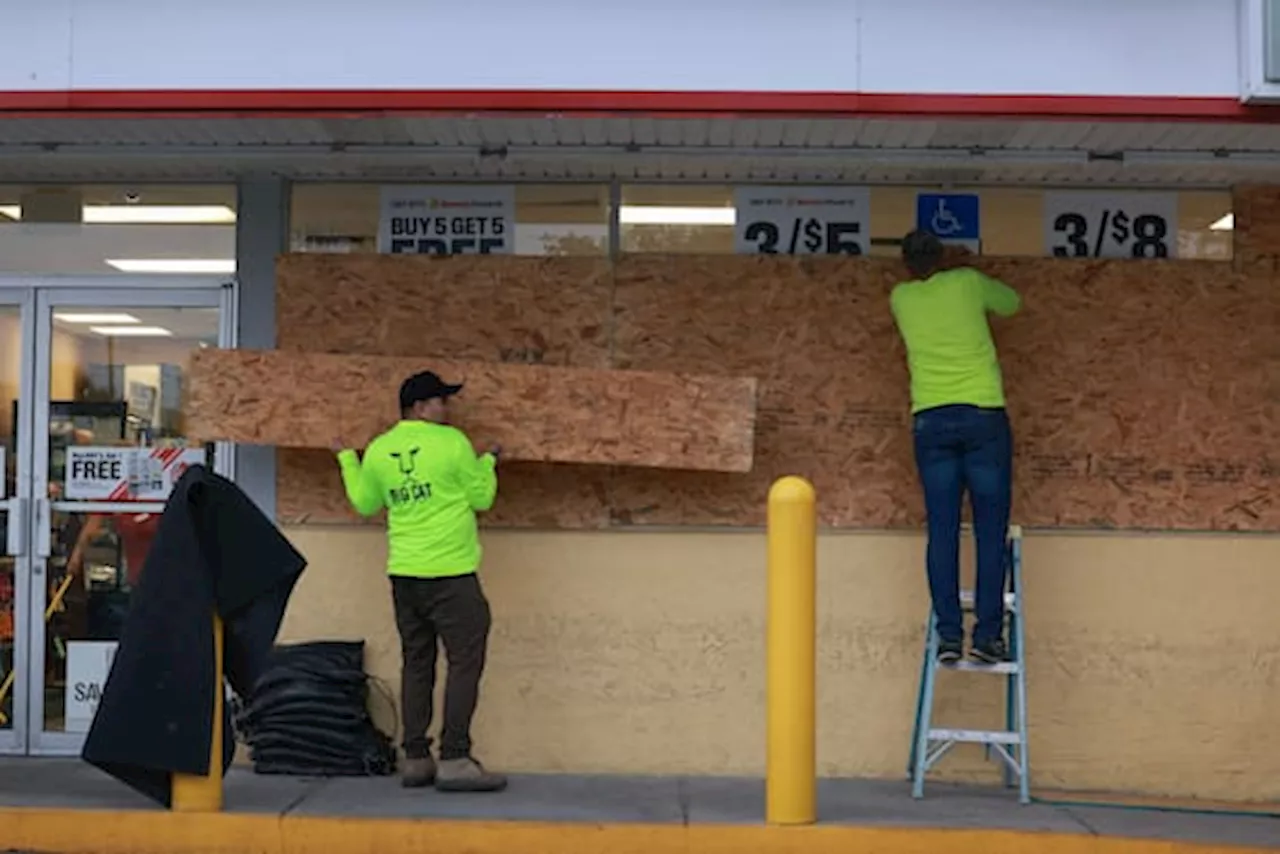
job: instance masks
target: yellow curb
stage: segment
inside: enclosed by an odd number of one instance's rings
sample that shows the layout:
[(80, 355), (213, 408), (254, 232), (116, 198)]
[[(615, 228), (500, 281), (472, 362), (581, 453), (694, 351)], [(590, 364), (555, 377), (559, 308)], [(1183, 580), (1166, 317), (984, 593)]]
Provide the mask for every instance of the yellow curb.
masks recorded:
[(436, 854), (756, 854), (848, 854), (857, 850), (884, 854), (1068, 854), (1257, 854), (1280, 851), (1280, 841), (1272, 848), (1037, 832), (818, 825), (794, 828), (741, 825), (605, 824), (443, 820), (396, 818), (383, 819), (237, 813), (188, 813), (51, 809), (0, 809), (0, 849), (58, 854), (385, 854), (392, 851), (426, 851)]
[(1236, 802), (1203, 800), (1187, 798), (1170, 798), (1083, 791), (1046, 791), (1033, 792), (1033, 800), (1044, 804), (1132, 808), (1163, 811), (1207, 813), (1244, 816), (1248, 815), (1280, 817), (1280, 802)]

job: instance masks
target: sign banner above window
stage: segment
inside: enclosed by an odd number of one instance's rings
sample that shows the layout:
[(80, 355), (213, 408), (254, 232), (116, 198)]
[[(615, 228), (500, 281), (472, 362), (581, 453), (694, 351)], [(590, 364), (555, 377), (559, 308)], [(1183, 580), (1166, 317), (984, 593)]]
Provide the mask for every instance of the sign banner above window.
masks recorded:
[(1060, 191), (1046, 193), (1044, 197), (1045, 243), (1053, 257), (1088, 258), (1173, 258), (1178, 256), (1178, 194), (1169, 192)]
[(865, 187), (820, 186), (778, 186), (739, 186), (735, 191), (735, 253), (740, 254), (830, 255), (838, 254), (867, 255), (870, 235), (870, 189)]
[(419, 185), (383, 186), (381, 190), (378, 248), (379, 253), (451, 255), (478, 254), (511, 254), (514, 250), (515, 224), (515, 187), (510, 185)]

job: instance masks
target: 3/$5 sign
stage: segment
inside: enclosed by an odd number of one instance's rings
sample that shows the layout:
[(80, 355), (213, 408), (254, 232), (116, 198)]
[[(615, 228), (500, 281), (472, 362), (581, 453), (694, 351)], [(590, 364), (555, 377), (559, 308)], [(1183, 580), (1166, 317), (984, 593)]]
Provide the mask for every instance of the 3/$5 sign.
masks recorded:
[(395, 254), (426, 254), (446, 256), (468, 254), (510, 254), (513, 250), (515, 207), (514, 187), (494, 185), (384, 186), (381, 192), (378, 252)]
[(739, 254), (830, 255), (841, 254), (866, 255), (870, 234), (870, 189), (863, 187), (798, 186), (744, 186), (735, 189), (735, 252)]

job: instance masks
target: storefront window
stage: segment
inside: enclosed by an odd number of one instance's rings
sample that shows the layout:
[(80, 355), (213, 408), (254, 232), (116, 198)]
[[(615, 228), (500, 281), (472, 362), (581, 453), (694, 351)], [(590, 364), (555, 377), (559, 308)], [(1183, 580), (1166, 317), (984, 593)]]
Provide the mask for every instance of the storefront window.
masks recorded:
[(148, 274), (233, 273), (235, 269), (236, 190), (232, 185), (0, 185), (0, 272), (41, 273), (122, 273)]
[[(981, 222), (979, 243), (981, 254), (995, 256), (1052, 257), (1053, 249), (1046, 239), (1047, 194), (1055, 191), (1032, 187), (991, 188), (878, 186), (870, 188), (870, 213), (863, 245), (868, 256), (897, 256), (900, 237), (916, 226), (918, 197), (924, 193), (969, 194), (978, 196)], [(733, 185), (681, 184), (623, 184), (618, 218), (622, 253), (695, 254), (732, 254), (735, 250), (735, 193)], [(506, 185), (497, 184), (401, 184), (391, 185), (404, 188), (446, 187), (465, 193), (465, 187), (511, 187), (516, 227), (510, 251), (522, 255), (602, 255), (608, 251), (608, 188), (603, 185), (572, 184)], [(294, 186), (292, 196), (292, 251), (377, 253), (383, 214), (382, 184), (307, 183)], [(1171, 223), (1168, 251), (1183, 259), (1230, 260), (1232, 251), (1230, 191), (1165, 192), (1099, 188), (1097, 198), (1133, 195), (1134, 191), (1163, 196), (1169, 211), (1176, 209), (1176, 223)]]
[[(49, 537), (51, 551), (47, 571), (44, 683), (46, 732), (84, 732), (91, 717), (72, 697), (68, 674), (82, 657), (112, 648), (123, 627), (131, 590), (137, 585), (164, 507), (163, 498), (185, 467), (196, 464), (216, 465), (214, 447), (186, 440), (183, 407), (190, 355), (219, 342), (220, 312), (214, 307), (114, 304), (58, 307), (53, 314), (48, 396), (48, 492), (53, 501)], [(120, 474), (101, 477), (104, 464)]]
[(619, 215), (622, 251), (630, 253), (705, 254), (730, 254), (734, 252), (734, 232), (735, 216), (733, 187), (725, 185), (623, 185)]
[[(510, 251), (519, 255), (604, 255), (608, 252), (609, 211), (607, 186), (595, 184), (517, 184), (514, 188), (515, 240)], [(373, 184), (301, 183), (293, 186), (291, 208), (291, 247), (293, 252), (327, 252), (370, 253), (378, 251), (378, 236), (382, 211), (382, 185)], [(398, 186), (441, 186), (400, 182)], [(468, 185), (445, 185), (462, 188)]]

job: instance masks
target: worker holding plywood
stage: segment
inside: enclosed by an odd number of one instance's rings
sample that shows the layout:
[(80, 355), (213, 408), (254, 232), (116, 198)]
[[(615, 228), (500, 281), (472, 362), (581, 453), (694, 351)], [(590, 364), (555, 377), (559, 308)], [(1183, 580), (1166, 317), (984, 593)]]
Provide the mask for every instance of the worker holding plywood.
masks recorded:
[[(401, 421), (369, 442), (362, 459), (342, 442), (334, 442), (348, 500), (365, 517), (387, 510), (388, 562), (396, 622), (402, 645), (402, 703), (405, 761), (401, 782), (407, 787), (434, 785), (441, 791), (498, 791), (506, 786), (506, 778), (487, 770), (472, 757), (470, 729), (477, 702), (491, 622), (490, 608), (476, 573), (481, 556), (475, 513), (490, 509), (497, 493), (496, 465), (499, 448), (477, 455), (465, 433), (448, 424), (448, 402), (463, 386), (444, 382), (434, 372), (420, 372), (403, 381), (400, 390)], [(438, 642), (443, 644), (448, 668), (438, 766), (431, 755), (428, 731), (432, 718)]]
[(926, 506), (928, 534), (927, 571), (939, 640), (938, 662), (952, 665), (963, 656), (963, 629), (959, 582), (959, 541), (962, 500), (967, 489), (973, 514), (976, 552), (975, 626), (969, 655), (981, 663), (1000, 663), (1008, 658), (1004, 629), (1005, 547), (1012, 493), (1012, 435), (1005, 407), (1002, 372), (988, 322), (988, 312), (1010, 317), (1020, 309), (1020, 296), (1005, 284), (969, 267), (942, 269), (944, 247), (936, 234), (915, 230), (904, 238), (901, 253), (914, 279), (898, 284), (891, 293), (891, 310), (906, 347), (910, 377), (915, 455)]

